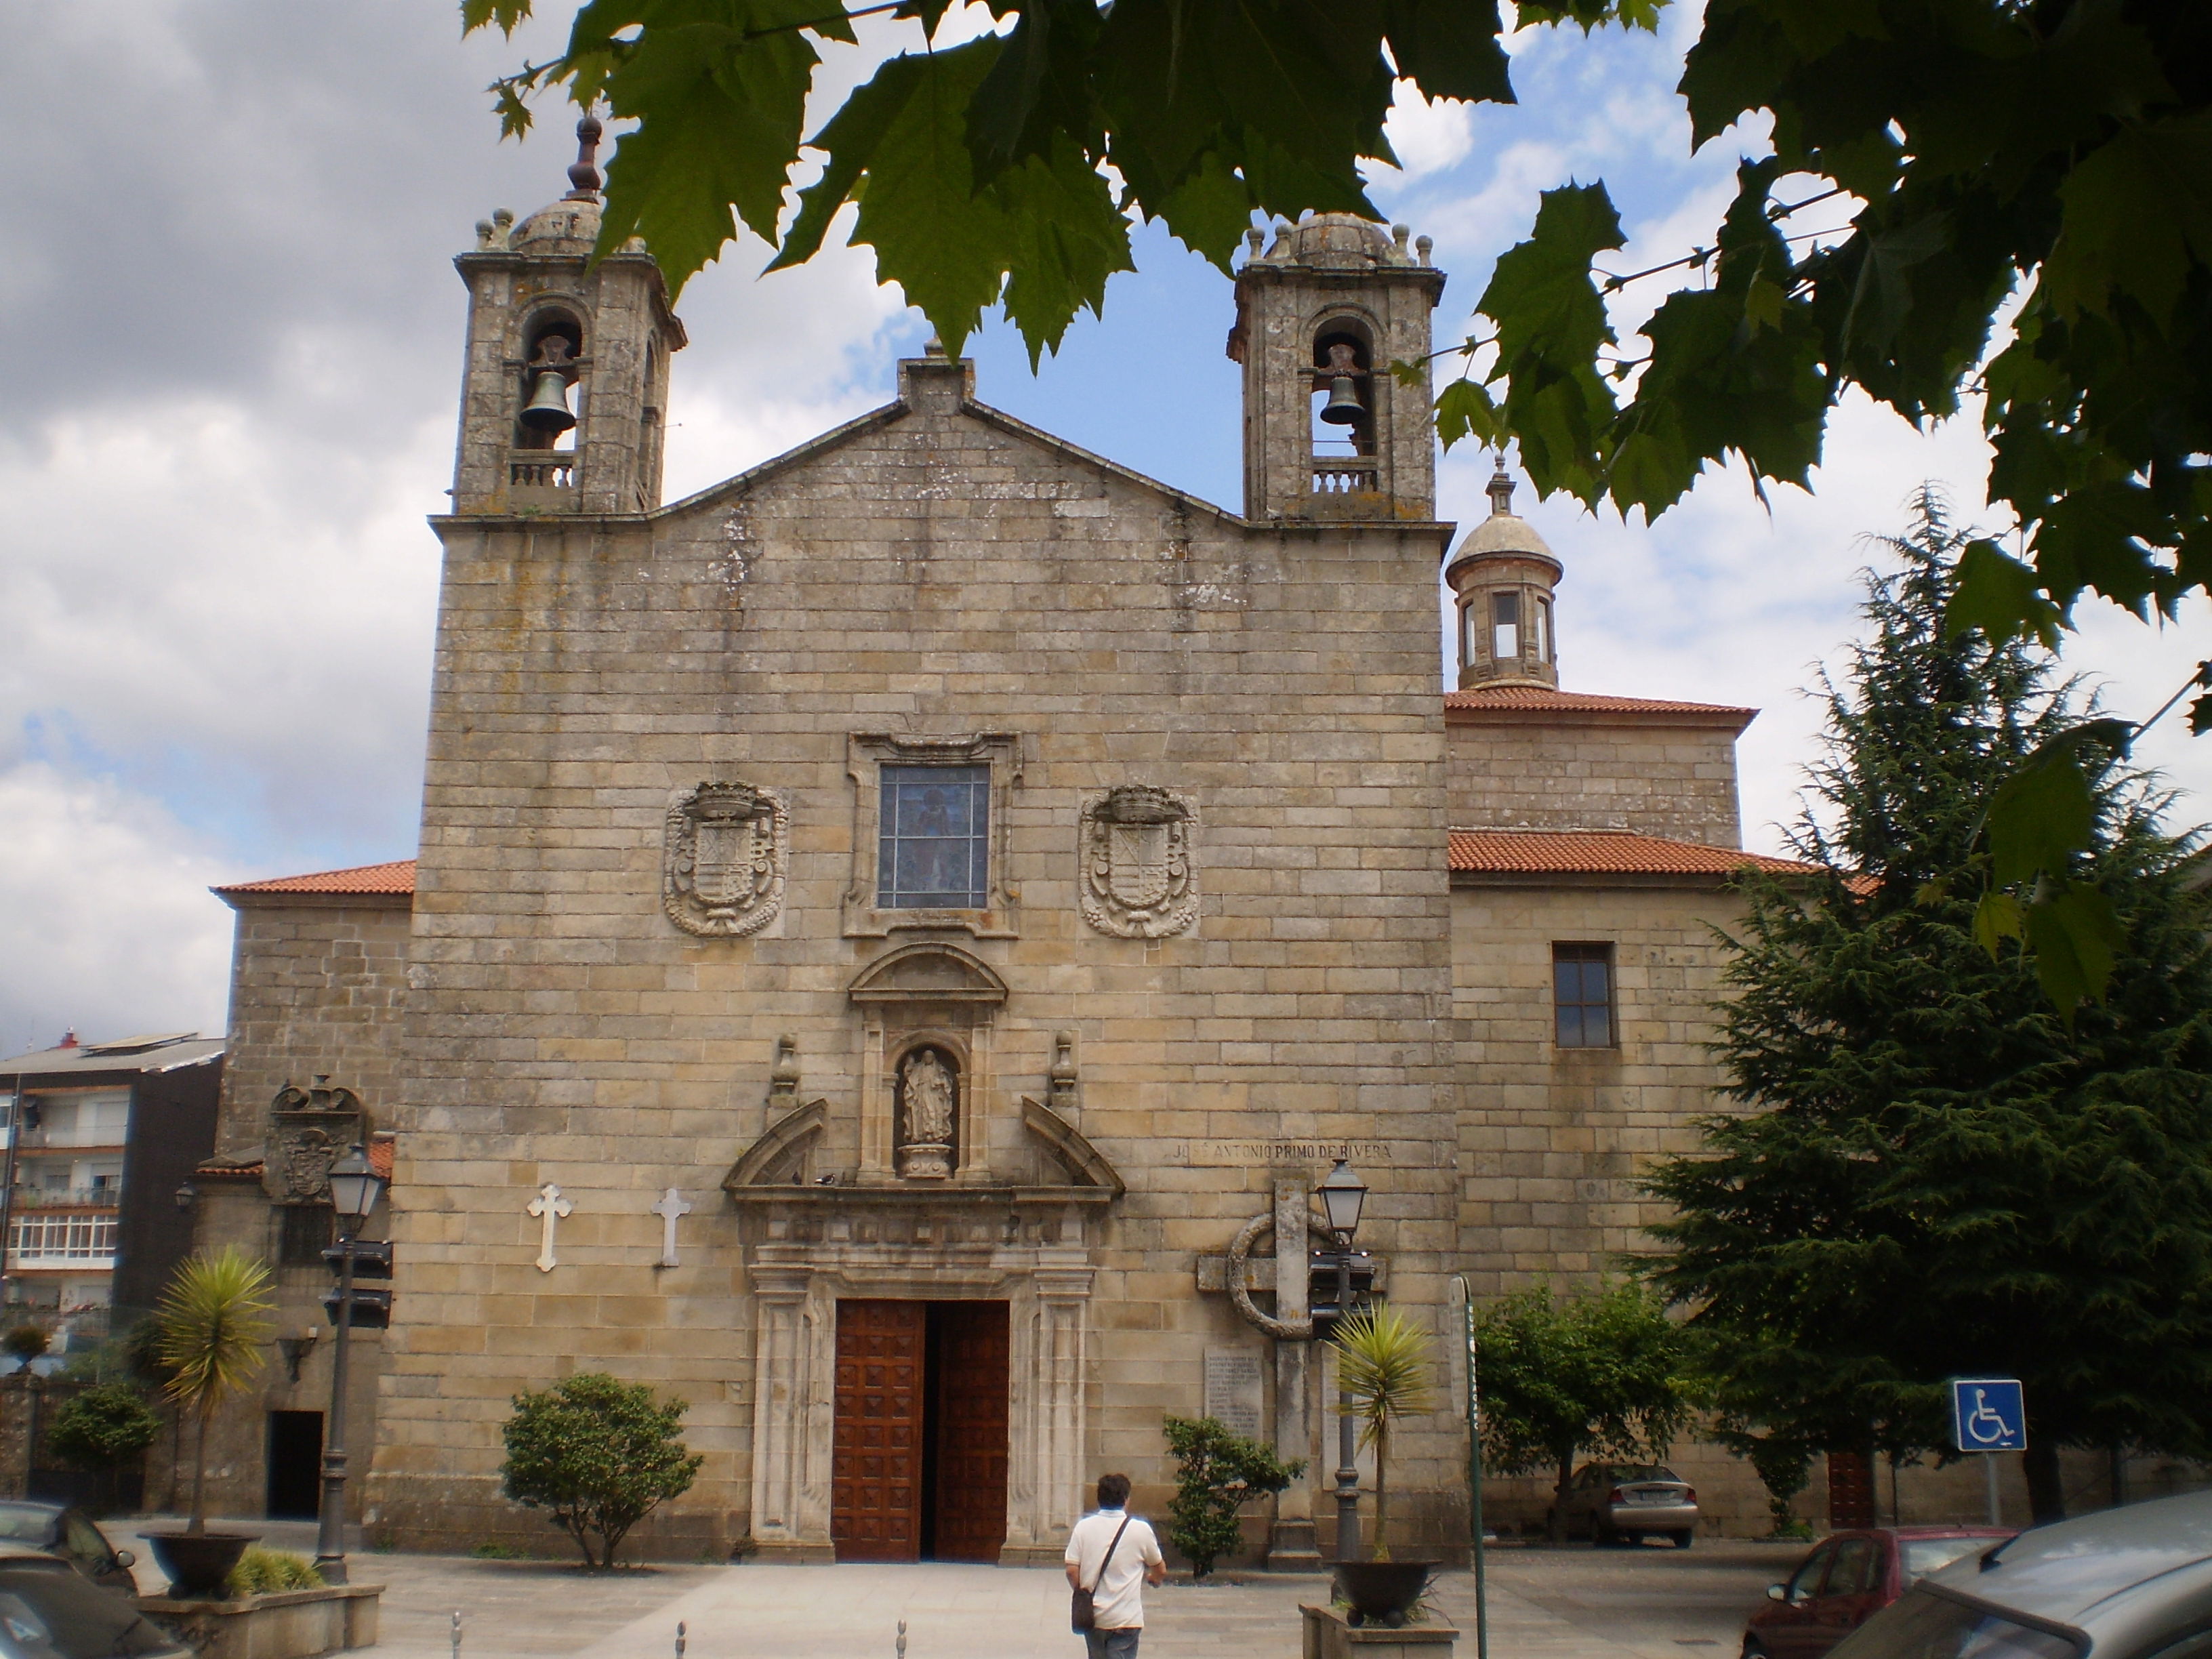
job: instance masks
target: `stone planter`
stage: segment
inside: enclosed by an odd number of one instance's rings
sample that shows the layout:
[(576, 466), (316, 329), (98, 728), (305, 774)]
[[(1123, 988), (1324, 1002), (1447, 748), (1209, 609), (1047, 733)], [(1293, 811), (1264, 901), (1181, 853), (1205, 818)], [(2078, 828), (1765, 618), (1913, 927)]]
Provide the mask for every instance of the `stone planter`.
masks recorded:
[(1458, 1632), (1456, 1627), (1439, 1620), (1392, 1628), (1374, 1625), (1353, 1627), (1336, 1607), (1303, 1605), (1303, 1659), (1451, 1659)]
[(188, 1642), (199, 1659), (312, 1659), (315, 1656), (375, 1645), (378, 1638), (380, 1585), (349, 1585), (280, 1592), (235, 1601), (184, 1600), (164, 1596), (137, 1597), (137, 1608)]
[(157, 1562), (168, 1578), (167, 1595), (179, 1599), (220, 1596), (227, 1579), (246, 1548), (257, 1541), (259, 1535), (209, 1530), (201, 1534), (150, 1532), (138, 1534), (151, 1547)]

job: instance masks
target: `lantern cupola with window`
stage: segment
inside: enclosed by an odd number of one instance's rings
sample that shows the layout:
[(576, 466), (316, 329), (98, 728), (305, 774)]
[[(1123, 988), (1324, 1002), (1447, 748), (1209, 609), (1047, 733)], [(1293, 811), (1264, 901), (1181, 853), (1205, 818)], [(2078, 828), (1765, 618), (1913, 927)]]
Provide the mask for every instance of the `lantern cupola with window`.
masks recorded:
[(1455, 595), (1459, 689), (1517, 684), (1557, 688), (1559, 679), (1553, 613), (1553, 593), (1564, 568), (1536, 530), (1512, 511), (1513, 484), (1501, 461), (1489, 487), (1492, 514), (1464, 538), (1445, 568), (1444, 579)]

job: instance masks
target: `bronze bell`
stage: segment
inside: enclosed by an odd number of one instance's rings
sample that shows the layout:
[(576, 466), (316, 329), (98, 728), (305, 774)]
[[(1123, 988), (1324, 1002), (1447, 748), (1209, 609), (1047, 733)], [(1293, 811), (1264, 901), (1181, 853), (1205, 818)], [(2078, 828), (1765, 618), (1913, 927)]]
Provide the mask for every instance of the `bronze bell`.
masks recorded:
[(1352, 347), (1338, 342), (1328, 346), (1330, 386), (1328, 399), (1318, 416), (1321, 422), (1350, 427), (1358, 423), (1365, 412), (1356, 391), (1357, 364)]
[(536, 373), (532, 397), (520, 416), (522, 424), (536, 431), (556, 434), (576, 426), (575, 417), (568, 407), (566, 377), (557, 370), (547, 368)]

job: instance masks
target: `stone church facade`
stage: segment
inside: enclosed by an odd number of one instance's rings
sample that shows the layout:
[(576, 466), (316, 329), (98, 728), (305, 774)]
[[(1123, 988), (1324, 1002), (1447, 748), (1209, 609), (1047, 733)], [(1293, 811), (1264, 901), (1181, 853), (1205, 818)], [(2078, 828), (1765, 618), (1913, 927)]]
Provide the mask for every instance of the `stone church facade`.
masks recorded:
[[(489, 222), (459, 264), (471, 303), (453, 511), (434, 521), (446, 559), (418, 860), (239, 886), (233, 1052), (217, 1176), (246, 1196), (222, 1225), (247, 1238), (285, 1199), (270, 1184), (286, 1086), (325, 1073), (392, 1148), (393, 1324), (370, 1339), (373, 1427), (353, 1429), (358, 1509), (374, 1534), (408, 1546), (542, 1541), (543, 1526), (499, 1496), (500, 1429), (515, 1392), (599, 1370), (684, 1396), (699, 1482), (640, 1537), (651, 1553), (1054, 1562), (1097, 1473), (1126, 1468), (1156, 1510), (1170, 1479), (1160, 1419), (1215, 1409), (1312, 1466), (1253, 1538), (1280, 1565), (1330, 1553), (1333, 1381), (1305, 1310), (1310, 1186), (1345, 1157), (1372, 1188), (1359, 1237), (1391, 1301), (1437, 1333), (1439, 1407), (1393, 1443), (1393, 1547), (1465, 1552), (1455, 1275), (1476, 1295), (1601, 1271), (1650, 1218), (1633, 1178), (1713, 1097), (1703, 1042), (1740, 851), (1733, 743), (1752, 711), (1561, 691), (1550, 600), (1561, 568), (1497, 483), (1492, 516), (1463, 539), (1437, 517), (1428, 389), (1396, 385), (1388, 364), (1425, 359), (1443, 276), (1406, 234), (1330, 215), (1259, 235), (1237, 279), (1231, 353), (1244, 373), (1246, 501), (1234, 514), (1080, 450), (978, 402), (970, 365), (934, 356), (901, 363), (895, 401), (762, 466), (672, 505), (658, 499), (670, 358), (684, 335), (641, 248), (589, 265), (599, 205), (587, 167), (570, 197), (522, 222)], [(1754, 1483), (1704, 1462), (1696, 1479), (1718, 1524), (1764, 1518)], [(1460, 689), (1438, 686), (1439, 569), (1454, 615)], [(258, 1478), (251, 1424), (236, 1431), (232, 1497), (246, 1504)]]

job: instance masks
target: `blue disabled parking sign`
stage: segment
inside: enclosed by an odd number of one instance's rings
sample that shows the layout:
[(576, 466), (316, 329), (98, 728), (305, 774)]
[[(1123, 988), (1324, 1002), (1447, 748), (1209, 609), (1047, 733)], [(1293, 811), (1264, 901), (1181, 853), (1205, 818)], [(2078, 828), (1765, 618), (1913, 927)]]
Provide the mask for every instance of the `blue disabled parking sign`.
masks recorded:
[(1962, 1453), (2023, 1451), (2027, 1445), (2022, 1383), (2017, 1379), (1955, 1378), (1951, 1380), (1954, 1447)]

